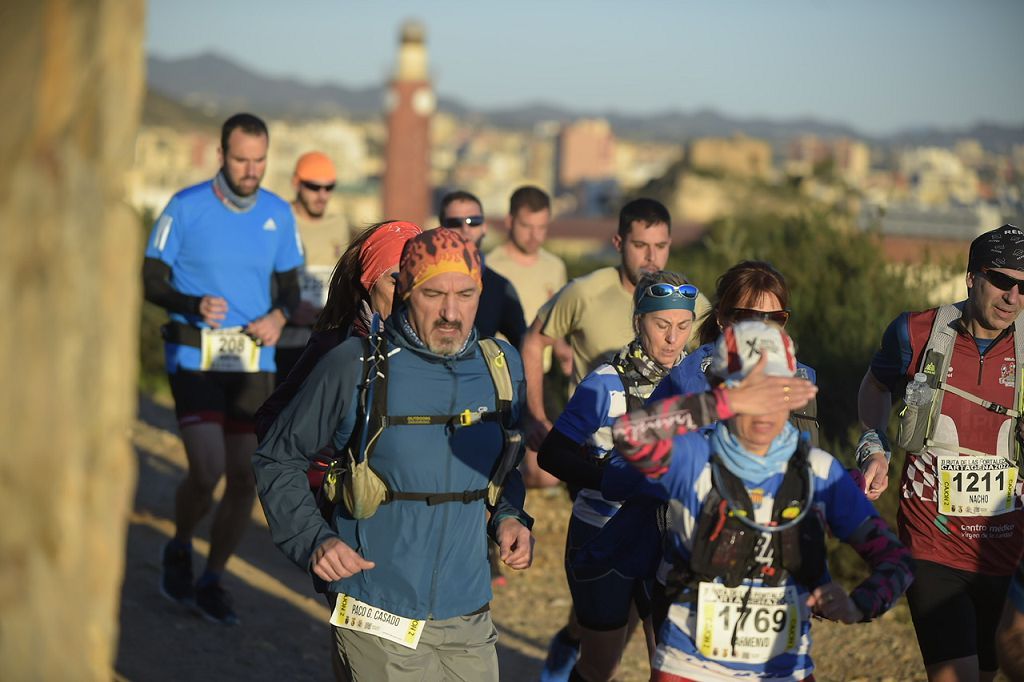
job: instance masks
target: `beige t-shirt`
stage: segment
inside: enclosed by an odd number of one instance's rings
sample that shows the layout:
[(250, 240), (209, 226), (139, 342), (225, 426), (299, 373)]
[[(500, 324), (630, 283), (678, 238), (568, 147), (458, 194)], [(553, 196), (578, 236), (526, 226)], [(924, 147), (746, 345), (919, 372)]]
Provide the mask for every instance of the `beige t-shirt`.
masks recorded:
[[(321, 219), (314, 221), (295, 216), (296, 224), (303, 247), (305, 262), (299, 272), (301, 298), (317, 308), (323, 308), (326, 303), (331, 275), (336, 264), (340, 257), (348, 247), (351, 239), (350, 231), (345, 217), (341, 214), (327, 214)], [(283, 330), (277, 345), (281, 348), (300, 348), (305, 346), (310, 336), (310, 328), (288, 325)]]
[(567, 282), (567, 276), (565, 264), (561, 259), (543, 248), (539, 250), (537, 259), (532, 266), (523, 265), (512, 257), (507, 243), (497, 247), (487, 254), (486, 265), (512, 282), (520, 298), (527, 324), (532, 323), (540, 307), (554, 296)]
[(318, 308), (322, 308), (325, 303), (331, 274), (338, 260), (349, 245), (351, 237), (347, 222), (342, 214), (328, 214), (322, 219), (313, 221), (296, 217), (296, 223), (303, 246), (305, 260), (305, 264), (300, 274), (300, 282), (302, 286), (302, 298)]
[(542, 320), (541, 330), (548, 338), (566, 338), (573, 352), (573, 371), (571, 390), (597, 366), (605, 362), (633, 338), (632, 320), (633, 296), (622, 287), (618, 268), (605, 267), (571, 281), (551, 300), (538, 311), (537, 317)]
[[(614, 354), (634, 338), (632, 324), (633, 296), (623, 288), (618, 268), (606, 267), (570, 281), (558, 294), (538, 311), (537, 317), (542, 320), (542, 332), (550, 338), (567, 338), (573, 352), (573, 374), (570, 386), (570, 394), (584, 377), (601, 364), (609, 361)], [(695, 320), (700, 321), (711, 307), (704, 294), (699, 294), (695, 308)], [(696, 323), (691, 334), (691, 341), (700, 333)]]

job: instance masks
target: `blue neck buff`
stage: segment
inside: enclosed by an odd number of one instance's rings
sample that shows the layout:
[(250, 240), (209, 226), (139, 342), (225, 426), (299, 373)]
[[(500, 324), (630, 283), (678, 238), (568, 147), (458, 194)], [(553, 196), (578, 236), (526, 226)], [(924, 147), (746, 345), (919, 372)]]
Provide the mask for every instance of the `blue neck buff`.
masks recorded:
[(756, 455), (746, 450), (731, 433), (724, 422), (717, 423), (710, 436), (711, 448), (725, 467), (732, 473), (744, 481), (753, 484), (757, 484), (776, 474), (785, 472), (787, 462), (796, 450), (799, 438), (799, 432), (788, 420), (783, 430), (772, 442), (767, 453), (763, 456)]

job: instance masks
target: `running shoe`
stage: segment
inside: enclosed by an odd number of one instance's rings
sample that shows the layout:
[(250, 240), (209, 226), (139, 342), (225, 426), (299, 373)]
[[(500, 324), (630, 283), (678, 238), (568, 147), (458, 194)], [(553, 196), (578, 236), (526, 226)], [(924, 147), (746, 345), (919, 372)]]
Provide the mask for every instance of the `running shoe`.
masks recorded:
[(193, 601), (195, 594), (193, 583), (192, 558), (192, 552), (188, 549), (177, 548), (169, 541), (162, 550), (161, 563), (160, 593), (170, 600), (178, 603), (189, 604)]
[(570, 640), (564, 627), (552, 638), (544, 665), (539, 678), (540, 682), (567, 682), (579, 656), (579, 642)]
[(199, 613), (207, 620), (227, 625), (237, 625), (240, 621), (234, 610), (231, 596), (219, 583), (213, 582), (205, 586), (195, 588), (195, 606)]

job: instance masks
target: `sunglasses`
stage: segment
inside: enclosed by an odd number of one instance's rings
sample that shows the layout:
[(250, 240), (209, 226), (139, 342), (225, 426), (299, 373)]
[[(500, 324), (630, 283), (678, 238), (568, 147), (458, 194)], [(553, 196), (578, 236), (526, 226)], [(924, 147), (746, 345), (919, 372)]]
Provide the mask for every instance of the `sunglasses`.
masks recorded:
[(305, 189), (315, 192), (323, 191), (332, 192), (337, 184), (333, 182), (328, 184), (320, 184), (303, 180), (299, 182)]
[(674, 295), (688, 299), (695, 299), (698, 294), (698, 288), (690, 284), (673, 285), (666, 283), (657, 283), (649, 286), (643, 291), (643, 297), (664, 298), (669, 297)]
[(992, 270), (986, 266), (982, 266), (980, 270), (992, 285), (998, 289), (1004, 291), (1010, 291), (1016, 285), (1020, 294), (1024, 295), (1024, 280), (1014, 278), (1005, 274)]
[(791, 314), (790, 310), (761, 311), (747, 308), (736, 307), (730, 310), (728, 318), (732, 322), (739, 322), (751, 320), (758, 320), (766, 322), (773, 322), (781, 326), (785, 326)]
[(441, 223), (443, 227), (451, 229), (458, 229), (464, 226), (477, 227), (483, 225), (484, 221), (484, 216), (480, 215), (471, 215), (473, 216), (459, 217), (451, 217), (443, 219)]

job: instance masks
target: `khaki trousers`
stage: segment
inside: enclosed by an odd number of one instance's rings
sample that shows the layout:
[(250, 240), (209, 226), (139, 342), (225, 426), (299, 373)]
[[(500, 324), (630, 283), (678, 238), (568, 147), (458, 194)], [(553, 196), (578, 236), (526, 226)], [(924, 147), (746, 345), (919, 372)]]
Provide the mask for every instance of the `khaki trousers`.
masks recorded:
[(375, 636), (332, 626), (335, 648), (332, 661), (336, 679), (353, 682), (430, 682), (441, 681), (476, 682), (497, 682), (499, 678), (497, 656), (495, 646), (497, 635), (488, 610), (478, 614), (447, 619), (426, 621), (418, 646), (413, 650)]

